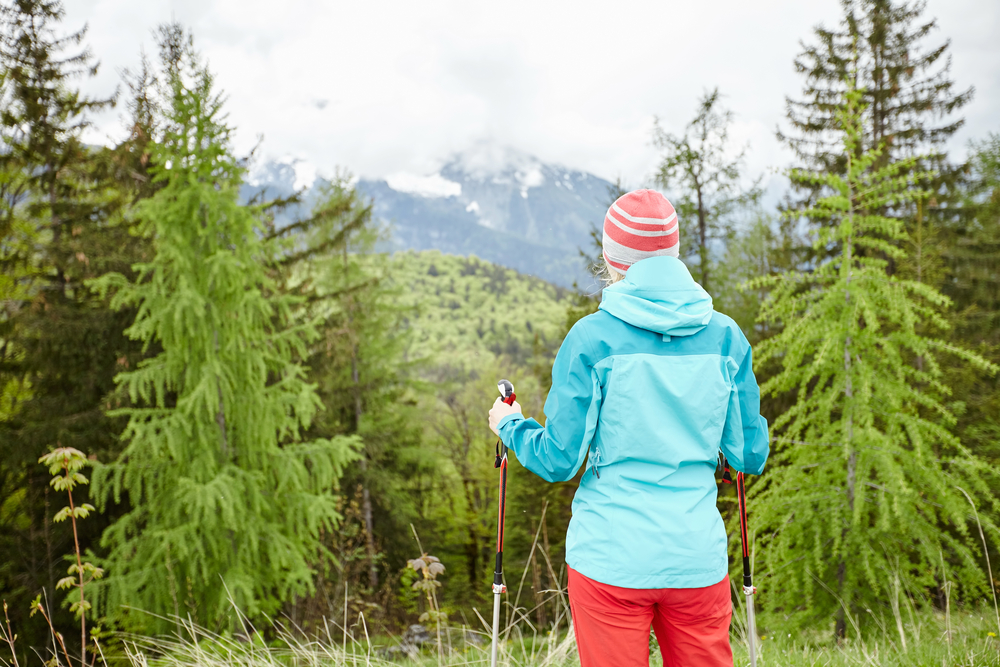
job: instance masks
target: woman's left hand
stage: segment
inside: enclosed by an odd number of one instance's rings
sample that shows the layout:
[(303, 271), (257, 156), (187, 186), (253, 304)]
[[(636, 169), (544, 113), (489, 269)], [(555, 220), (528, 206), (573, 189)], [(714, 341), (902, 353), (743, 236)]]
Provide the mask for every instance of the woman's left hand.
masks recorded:
[(489, 413), (489, 425), (491, 430), (499, 437), (498, 426), (500, 421), (508, 415), (521, 412), (521, 406), (516, 401), (510, 406), (505, 403), (498, 397)]

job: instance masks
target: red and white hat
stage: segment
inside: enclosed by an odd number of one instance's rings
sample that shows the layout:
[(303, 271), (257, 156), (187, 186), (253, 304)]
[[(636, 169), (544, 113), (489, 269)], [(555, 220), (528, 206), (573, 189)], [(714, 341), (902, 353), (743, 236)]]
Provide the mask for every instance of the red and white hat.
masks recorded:
[(615, 201), (606, 214), (603, 229), (603, 256), (609, 266), (624, 275), (631, 265), (645, 258), (665, 255), (677, 258), (679, 254), (679, 231), (676, 211), (670, 202), (661, 194), (652, 190), (643, 189), (627, 193)]

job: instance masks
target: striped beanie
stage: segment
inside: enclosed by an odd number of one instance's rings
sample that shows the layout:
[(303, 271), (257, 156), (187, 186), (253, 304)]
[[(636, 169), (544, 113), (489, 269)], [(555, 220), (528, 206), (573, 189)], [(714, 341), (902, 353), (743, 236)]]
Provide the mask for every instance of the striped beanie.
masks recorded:
[(609, 267), (624, 275), (632, 264), (649, 257), (667, 255), (677, 258), (679, 254), (679, 231), (677, 217), (674, 207), (665, 197), (656, 191), (643, 189), (627, 193), (616, 200), (609, 209), (604, 220), (603, 233), (603, 256)]

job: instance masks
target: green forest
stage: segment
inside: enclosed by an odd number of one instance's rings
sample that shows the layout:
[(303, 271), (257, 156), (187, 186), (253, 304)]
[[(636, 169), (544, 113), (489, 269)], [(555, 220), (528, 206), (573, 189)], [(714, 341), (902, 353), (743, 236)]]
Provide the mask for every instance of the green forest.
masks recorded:
[[(601, 295), (571, 290), (478, 259), (424, 251), (383, 252), (391, 228), (378, 219), (346, 170), (325, 181), (313, 210), (286, 224), (278, 213), (301, 209), (304, 191), (280, 200), (239, 194), (256, 156), (236, 153), (225, 97), (189, 28), (175, 23), (156, 28), (157, 53), (137, 55), (114, 98), (90, 98), (79, 89), (97, 66), (84, 29), (66, 24), (59, 0), (15, 0), (0, 9), (0, 594), (0, 660), (4, 665), (193, 664), (487, 664), (498, 502), (493, 437), (486, 423), (500, 377), (512, 380), (526, 415), (542, 421), (554, 354), (574, 323), (597, 309)], [(1000, 665), (1000, 127), (958, 151), (948, 149), (975, 89), (951, 78), (948, 45), (920, 2), (843, 0), (840, 14), (805, 36), (793, 64), (802, 88), (786, 100), (781, 138), (797, 158), (781, 168), (790, 187), (777, 211), (768, 210), (730, 131), (734, 114), (717, 88), (702, 94), (682, 132), (649, 127), (661, 161), (654, 185), (669, 193), (680, 218), (682, 258), (722, 312), (734, 318), (751, 341), (772, 443), (767, 470), (747, 486), (762, 665)], [(563, 545), (576, 481), (549, 485), (514, 462), (507, 492), (502, 658), (508, 665), (577, 664), (570, 627)], [(119, 144), (95, 146), (84, 139), (96, 113), (118, 108), (127, 131)], [(720, 485), (719, 509), (729, 525), (733, 580), (741, 567), (734, 488)], [(747, 662), (741, 598), (734, 587), (733, 645), (739, 665)], [(599, 220), (594, 219), (594, 246), (581, 249), (581, 263), (600, 268)], [(626, 190), (620, 182), (608, 192), (608, 205)]]

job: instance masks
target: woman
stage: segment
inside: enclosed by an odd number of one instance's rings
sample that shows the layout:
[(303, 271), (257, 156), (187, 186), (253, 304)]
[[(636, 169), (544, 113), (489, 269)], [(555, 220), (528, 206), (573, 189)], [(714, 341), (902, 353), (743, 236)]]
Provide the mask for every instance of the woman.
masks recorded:
[(759, 413), (759, 390), (754, 376), (749, 343), (732, 319), (713, 310), (711, 297), (694, 280), (678, 257), (679, 235), (676, 212), (659, 192), (641, 190), (622, 195), (609, 209), (604, 222), (603, 247), (608, 280), (598, 312), (579, 321), (567, 335), (553, 363), (553, 383), (545, 405), (546, 425), (524, 418), (517, 403), (509, 407), (498, 399), (489, 414), (490, 425), (523, 465), (549, 482), (570, 480), (587, 458), (587, 467), (575, 496), (566, 542), (570, 604), (582, 667), (649, 665), (648, 640), (651, 625), (657, 635), (665, 666), (732, 667), (729, 633), (731, 611), (726, 531), (716, 505), (715, 472), (720, 448), (734, 469), (750, 474), (761, 474), (769, 452), (766, 420)]

